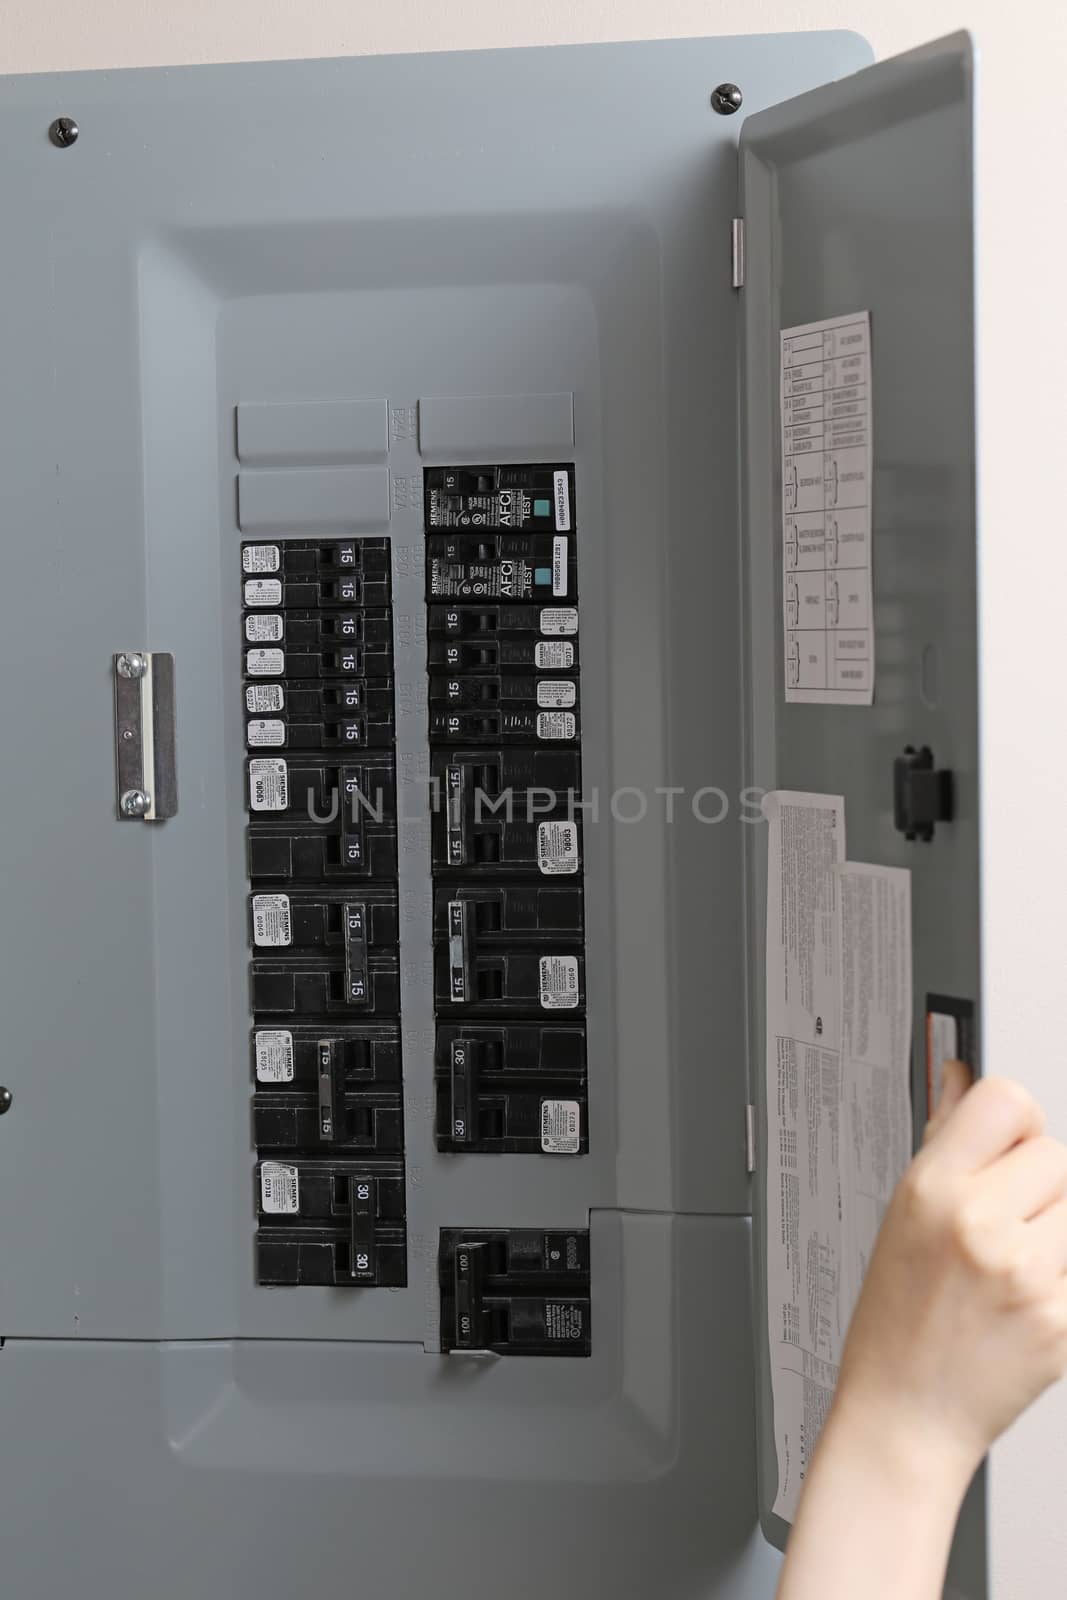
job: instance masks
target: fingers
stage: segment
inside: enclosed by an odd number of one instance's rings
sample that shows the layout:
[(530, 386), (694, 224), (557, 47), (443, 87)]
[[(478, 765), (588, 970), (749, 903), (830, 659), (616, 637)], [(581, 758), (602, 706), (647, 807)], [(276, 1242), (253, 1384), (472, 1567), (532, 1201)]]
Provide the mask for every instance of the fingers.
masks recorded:
[(929, 1119), (924, 1134), (924, 1143), (930, 1139), (944, 1123), (969, 1089), (973, 1081), (972, 1070), (964, 1063), (957, 1060), (946, 1060), (942, 1066), (942, 1079), (940, 1096), (932, 1115)]
[(949, 1172), (974, 1173), (982, 1170), (1021, 1141), (1042, 1134), (1044, 1127), (1044, 1115), (1039, 1105), (1023, 1086), (1009, 1079), (985, 1078), (967, 1091), (939, 1125), (926, 1147)]
[(1034, 1248), (1042, 1258), (1050, 1262), (1063, 1274), (1067, 1274), (1067, 1199), (1059, 1199), (1026, 1225), (1025, 1234), (1028, 1245)]
[(1048, 1135), (1039, 1135), (1015, 1146), (985, 1170), (979, 1181), (983, 1207), (988, 1205), (992, 1214), (1028, 1221), (1067, 1196), (1067, 1147)]
[(948, 1060), (943, 1063), (941, 1095), (936, 1110), (938, 1115), (947, 1117), (964, 1096), (973, 1083), (973, 1074), (971, 1068), (961, 1060)]

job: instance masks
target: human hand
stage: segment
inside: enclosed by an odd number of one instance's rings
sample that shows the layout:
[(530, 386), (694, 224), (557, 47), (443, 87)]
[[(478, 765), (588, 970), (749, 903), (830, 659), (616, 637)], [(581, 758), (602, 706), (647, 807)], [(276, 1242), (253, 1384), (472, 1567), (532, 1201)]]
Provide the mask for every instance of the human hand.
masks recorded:
[(861, 1433), (871, 1449), (930, 1481), (930, 1473), (950, 1474), (960, 1494), (991, 1443), (1042, 1391), (1067, 1371), (1067, 1147), (1044, 1134), (1044, 1115), (1027, 1090), (1012, 1082), (991, 1077), (969, 1088), (969, 1073), (960, 1063), (949, 1063), (941, 1102), (921, 1149), (898, 1186), (884, 1221), (848, 1334), (830, 1426)]

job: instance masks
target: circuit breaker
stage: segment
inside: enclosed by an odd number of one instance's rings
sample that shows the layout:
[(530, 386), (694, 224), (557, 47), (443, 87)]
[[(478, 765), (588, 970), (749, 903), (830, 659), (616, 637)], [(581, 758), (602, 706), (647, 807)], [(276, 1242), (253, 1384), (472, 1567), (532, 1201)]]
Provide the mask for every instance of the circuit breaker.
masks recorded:
[[(185, 1600), (192, 1592), (280, 1600), (304, 1588), (453, 1600), (472, 1586), (472, 1555), (515, 1594), (761, 1600), (773, 1591), (782, 1541), (770, 1357), (786, 1333), (767, 1313), (769, 1127), (763, 1003), (769, 789), (842, 796), (851, 859), (912, 871), (915, 1134), (926, 1102), (926, 1039), (981, 1040), (970, 44), (960, 37), (875, 68), (855, 35), (807, 35), (34, 77), (0, 83), (5, 238), (2, 588), (3, 874), (0, 1359), (6, 1595)], [(781, 332), (848, 314), (870, 329), (871, 597), (798, 533), (784, 470)], [(798, 703), (800, 594), (829, 639), (849, 622), (875, 642), (872, 703)], [(826, 442), (799, 386), (787, 396), (793, 461), (809, 451), (803, 491), (837, 511), (850, 395)], [(949, 1575), (951, 1600), (984, 1600), (982, 1482), (966, 1502)], [(856, 534), (831, 516), (825, 549)]]
[(528, 1231), (501, 1233), (446, 1229), (441, 1235), (440, 1272), (444, 1318), (443, 1341), (445, 1350), (540, 1355), (590, 1354), (589, 1298), (589, 1243), (587, 1233), (540, 1234)]
[[(581, 786), (577, 579), (578, 513), (574, 467), (559, 465), (444, 467), (425, 474), (432, 839), (437, 1150), (450, 1153), (584, 1155), (589, 1141), (584, 1010), (585, 925), (580, 836), (584, 805)], [(505, 1354), (525, 1347), (501, 1327), (509, 1313), (470, 1314), (462, 1339), (456, 1334), (456, 1299), (478, 1298), (472, 1280), (460, 1295), (443, 1233), (442, 1338), (452, 1350), (474, 1347), (481, 1329), (497, 1328), (490, 1347)], [(587, 1318), (579, 1341), (554, 1345), (551, 1353), (588, 1353)], [(471, 1243), (456, 1260), (474, 1262), (479, 1283), (486, 1250)], [(524, 1348), (544, 1353), (545, 1330)], [(570, 1028), (548, 1026), (562, 1012)]]
[[(257, 1149), (256, 1274), (261, 1286), (401, 1287), (407, 1282), (398, 915), (397, 821), (392, 664), (391, 559), (388, 540), (372, 539), (241, 546), (245, 710), (271, 713), (247, 718), (249, 925), (256, 1086), (252, 1128)], [(280, 1095), (279, 1086), (295, 1083), (298, 1048), (302, 1058), (315, 1055), (315, 1090)], [(387, 1036), (351, 1036), (343, 1021), (392, 1023)], [(335, 675), (342, 683), (324, 692), (316, 680)], [(285, 1025), (300, 1016), (300, 1033)], [(386, 1081), (368, 1092), (379, 1072)]]

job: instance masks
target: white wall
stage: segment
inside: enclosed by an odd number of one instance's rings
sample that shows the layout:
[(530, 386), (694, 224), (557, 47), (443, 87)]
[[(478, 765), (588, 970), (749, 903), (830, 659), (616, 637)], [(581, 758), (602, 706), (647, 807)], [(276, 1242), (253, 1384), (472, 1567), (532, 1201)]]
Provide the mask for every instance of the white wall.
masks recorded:
[[(980, 288), (987, 972), (987, 1063), (1022, 1077), (1044, 1098), (1058, 1132), (1067, 1133), (1067, 1073), (1062, 1022), (1067, 986), (1067, 855), (1067, 723), (1061, 687), (1067, 677), (1067, 521), (1062, 504), (1067, 496), (1067, 332), (1063, 309), (1067, 228), (1063, 174), (1067, 164), (1067, 8), (1052, 0), (613, 0), (242, 0), (1, 0), (0, 60), (3, 70), (25, 71), (834, 27), (857, 29), (883, 56), (964, 25), (976, 32), (981, 52)], [(1065, 1387), (1025, 1420), (996, 1452), (993, 1482), (993, 1548), (996, 1600), (1049, 1600), (1065, 1591), (1067, 1528), (1062, 1489), (1067, 1482), (1067, 1392)]]

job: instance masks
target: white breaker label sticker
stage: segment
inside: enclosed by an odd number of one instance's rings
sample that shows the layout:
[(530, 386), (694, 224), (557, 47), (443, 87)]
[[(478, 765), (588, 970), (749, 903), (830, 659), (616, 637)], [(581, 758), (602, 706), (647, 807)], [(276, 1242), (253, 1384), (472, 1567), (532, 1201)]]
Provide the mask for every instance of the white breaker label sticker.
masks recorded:
[(258, 719), (249, 722), (247, 726), (247, 743), (250, 748), (261, 747), (279, 747), (285, 744), (286, 730), (284, 721), (273, 719)]
[(280, 547), (276, 545), (251, 545), (244, 548), (242, 555), (243, 570), (247, 573), (268, 572), (277, 572), (280, 568)]
[(540, 711), (537, 716), (536, 729), (538, 739), (571, 739), (575, 737), (576, 723), (574, 713), (567, 711)]
[(252, 643), (275, 643), (283, 639), (284, 625), (282, 616), (276, 612), (271, 614), (256, 614), (247, 616), (245, 620), (245, 631), (247, 640)]
[(284, 651), (277, 649), (254, 649), (246, 652), (246, 668), (248, 676), (257, 677), (271, 677), (284, 675), (285, 665)]
[(538, 824), (538, 862), (541, 873), (547, 875), (575, 874), (579, 867), (577, 825), (574, 821), (559, 822), (543, 821)]
[(571, 514), (568, 477), (567, 473), (558, 471), (553, 474), (554, 493), (555, 525), (557, 530), (565, 532), (570, 531), (571, 525)]
[(537, 706), (542, 707), (574, 707), (577, 698), (576, 685), (573, 680), (549, 680), (538, 682), (536, 690)]
[(297, 1167), (285, 1163), (265, 1162), (260, 1169), (261, 1197), (263, 1212), (271, 1214), (297, 1214), (300, 1208), (299, 1195), (299, 1172)]
[(244, 602), (246, 606), (255, 607), (280, 606), (282, 602), (282, 582), (276, 579), (248, 579), (244, 585)]
[(780, 330), (780, 402), (781, 406), (784, 683), (786, 703), (871, 705), (874, 697), (875, 649), (872, 572), (872, 357), (870, 312), (859, 312)]
[(286, 947), (292, 944), (291, 912), (289, 896), (284, 894), (260, 894), (252, 896), (253, 920), (253, 936), (255, 945), (261, 947)]
[(247, 712), (255, 714), (281, 711), (284, 706), (284, 687), (280, 684), (255, 684), (246, 686), (245, 694)]
[(282, 811), (288, 808), (288, 770), (286, 760), (277, 758), (259, 758), (249, 761), (250, 810), (255, 811)]
[(569, 640), (549, 640), (537, 642), (535, 646), (535, 666), (542, 670), (571, 669), (574, 664), (574, 646)]
[(574, 1009), (579, 1003), (578, 958), (571, 956), (550, 956), (540, 957), (540, 1004), (545, 1009)]
[(543, 1153), (554, 1154), (577, 1154), (580, 1150), (580, 1102), (569, 1100), (544, 1100), (541, 1106), (541, 1148)]
[(294, 1051), (293, 1036), (289, 1030), (271, 1030), (255, 1031), (255, 1066), (257, 1082), (291, 1082), (294, 1077)]
[(541, 609), (539, 623), (541, 633), (545, 635), (576, 635), (578, 630), (578, 613), (576, 607), (545, 607)]
[(567, 593), (568, 583), (567, 560), (567, 542), (566, 537), (553, 537), (553, 555), (552, 584), (554, 596), (561, 596)]

